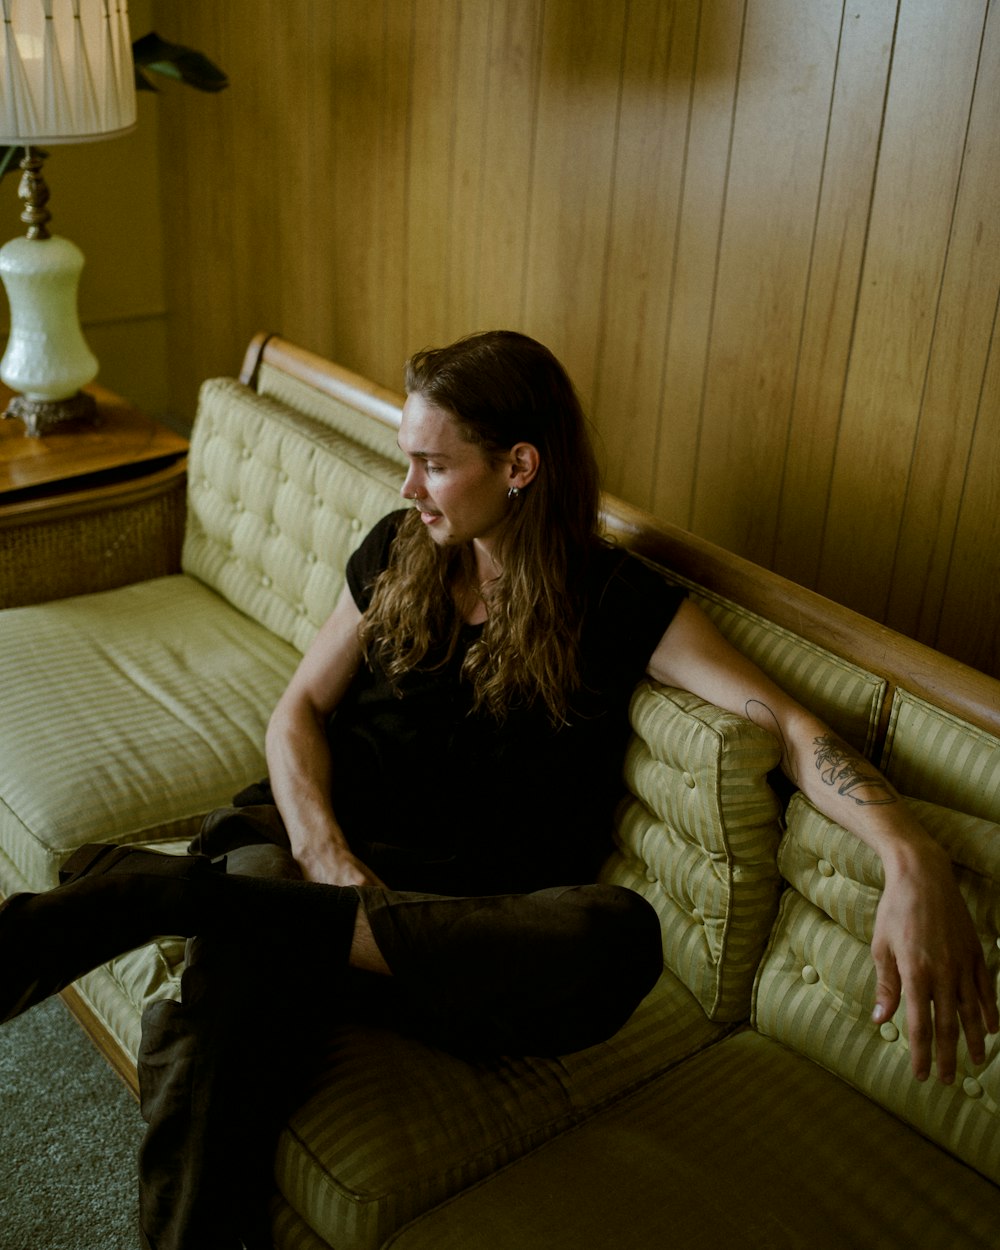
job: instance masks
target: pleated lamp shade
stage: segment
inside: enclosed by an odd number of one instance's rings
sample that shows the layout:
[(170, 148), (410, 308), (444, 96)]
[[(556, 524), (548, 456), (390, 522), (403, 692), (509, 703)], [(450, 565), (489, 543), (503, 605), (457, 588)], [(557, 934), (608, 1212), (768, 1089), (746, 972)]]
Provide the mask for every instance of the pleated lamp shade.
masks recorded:
[(3, 47), (0, 56), (0, 144), (37, 146), (85, 142), (125, 133), (136, 126), (136, 105), (127, 0), (3, 0)]

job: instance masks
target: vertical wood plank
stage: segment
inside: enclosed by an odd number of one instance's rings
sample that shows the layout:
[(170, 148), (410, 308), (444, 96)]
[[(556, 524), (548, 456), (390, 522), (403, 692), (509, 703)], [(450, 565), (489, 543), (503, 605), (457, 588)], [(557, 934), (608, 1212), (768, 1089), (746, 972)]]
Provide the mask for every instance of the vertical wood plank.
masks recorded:
[(808, 587), (816, 585), (828, 492), (838, 431), (872, 197), (898, 0), (871, 0), (866, 5), (848, 5), (843, 12), (835, 81), (824, 151), (821, 189), (808, 271), (808, 284), (796, 365), (794, 392), (780, 492), (776, 507), (776, 534), (770, 566)]
[(451, 189), (454, 172), (456, 119), (460, 105), (456, 70), (461, 26), (461, 7), (452, 0), (422, 0), (414, 6), (412, 57), (412, 83), (408, 132), (408, 160), (409, 166), (405, 305), (407, 342), (414, 348), (445, 343), (450, 338), (449, 278), (453, 228)]
[(853, 350), (850, 364), (820, 567), (819, 590), (879, 620), (884, 620), (909, 471), (978, 55), (985, 6), (977, 3), (942, 6), (931, 0), (908, 0), (900, 14)]
[(810, 253), (840, 26), (841, 0), (804, 5), (772, 2), (748, 7), (729, 174), (691, 520), (692, 528), (722, 545), (756, 559), (770, 556), (792, 396)]
[(941, 604), (941, 616), (934, 644), (946, 653), (962, 658), (975, 657), (971, 662), (993, 676), (1000, 676), (1000, 578), (997, 561), (1000, 550), (1000, 365), (1000, 301), (994, 312), (992, 345), (984, 378), (951, 561)]
[[(984, 531), (993, 523), (985, 500), (962, 499), (976, 419), (983, 403), (1000, 405), (1000, 396), (982, 391), (983, 379), (990, 350), (990, 327), (1000, 285), (1000, 133), (997, 110), (1000, 99), (1000, 6), (993, 4), (985, 30), (963, 162), (933, 334), (889, 598), (888, 615), (895, 627), (926, 642), (935, 642), (958, 516), (964, 510), (966, 531), (981, 511)], [(980, 549), (980, 580), (1000, 581), (1000, 552), (994, 544)], [(993, 459), (1000, 457), (1000, 443), (994, 444)]]
[(594, 391), (604, 263), (618, 112), (625, 6), (598, 0), (546, 0), (531, 212), (524, 329), (551, 347), (568, 368), (589, 408)]
[(653, 463), (652, 511), (672, 522), (689, 527), (700, 429), (701, 407), (708, 353), (732, 132), (734, 103), (742, 47), (745, 0), (715, 0), (700, 6), (679, 218), (671, 278), (671, 306), (664, 347), (662, 395)]
[[(332, 198), (321, 183), (314, 218), (318, 233), (305, 257), (309, 263), (330, 254), (329, 269), (323, 273), (335, 306), (334, 349), (337, 359), (367, 376), (394, 367), (397, 384), (406, 350), (404, 286), (407, 228), (407, 116), (410, 87), (411, 5), (400, 0), (382, 0), (378, 3), (331, 6), (335, 19), (333, 78), (328, 108), (335, 127), (332, 151), (313, 154), (327, 171), (327, 188), (333, 186)], [(322, 62), (329, 55), (321, 47), (317, 54)]]
[(525, 319), (527, 252), (535, 151), (535, 127), (539, 87), (543, 7), (534, 0), (493, 0), (487, 79), (487, 98), (483, 150), (480, 169), (483, 216), (478, 258), (479, 281), (473, 323), (480, 328), (521, 328)]
[(672, 276), (680, 211), (700, 8), (699, 0), (663, 4), (656, 0), (633, 0), (629, 12), (607, 265), (602, 340), (592, 417), (602, 433), (606, 488), (617, 494), (629, 489), (635, 501), (648, 507), (652, 501), (666, 338), (672, 297)]

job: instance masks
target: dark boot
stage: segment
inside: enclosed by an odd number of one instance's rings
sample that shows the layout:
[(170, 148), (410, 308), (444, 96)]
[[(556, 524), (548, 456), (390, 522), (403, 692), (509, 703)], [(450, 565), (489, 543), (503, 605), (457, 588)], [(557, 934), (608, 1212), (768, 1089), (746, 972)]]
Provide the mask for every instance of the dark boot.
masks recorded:
[(261, 879), (225, 874), (203, 856), (173, 856), (125, 847), (91, 845), (80, 849), (66, 865), (67, 882), (46, 894), (17, 894), (0, 908), (0, 1023), (12, 1018), (94, 968), (161, 935), (230, 937), (272, 941), (290, 957), (327, 967), (334, 958), (347, 959), (357, 905), (357, 891), (301, 881)]
[[(310, 1039), (323, 1035), (309, 1005), (319, 997), (337, 1003), (336, 976), (325, 977), (322, 985), (296, 985), (289, 961), (275, 968), (271, 947), (249, 954), (246, 945), (194, 938), (188, 943), (180, 1000), (154, 1002), (143, 1014), (138, 1066), (142, 1113), (148, 1125), (139, 1157), (140, 1217), (144, 1250), (234, 1250), (241, 1245), (262, 1250), (271, 1246), (268, 1204), (274, 1189), (273, 1161), (277, 1137), (297, 1098), (291, 1074), (302, 1070)], [(290, 853), (270, 844), (244, 846), (228, 855), (228, 870), (245, 875), (296, 878), (300, 872)]]
[(254, 804), (216, 809), (206, 816), (198, 833), (187, 848), (190, 855), (206, 855), (214, 859), (248, 845), (272, 845), (287, 851), (290, 846), (286, 829), (276, 806), (272, 804)]

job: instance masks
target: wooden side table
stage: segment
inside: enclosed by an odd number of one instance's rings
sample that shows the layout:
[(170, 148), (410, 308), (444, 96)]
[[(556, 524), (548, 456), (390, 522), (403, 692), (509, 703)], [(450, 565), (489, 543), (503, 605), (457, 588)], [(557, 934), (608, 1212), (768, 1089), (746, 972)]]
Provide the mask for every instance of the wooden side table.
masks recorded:
[[(11, 607), (105, 589), (179, 571), (185, 507), (186, 440), (101, 387), (87, 387), (98, 401), (97, 421), (70, 425), (39, 438), (28, 438), (21, 420), (0, 420), (0, 607)], [(0, 386), (0, 405), (5, 406), (8, 393)]]

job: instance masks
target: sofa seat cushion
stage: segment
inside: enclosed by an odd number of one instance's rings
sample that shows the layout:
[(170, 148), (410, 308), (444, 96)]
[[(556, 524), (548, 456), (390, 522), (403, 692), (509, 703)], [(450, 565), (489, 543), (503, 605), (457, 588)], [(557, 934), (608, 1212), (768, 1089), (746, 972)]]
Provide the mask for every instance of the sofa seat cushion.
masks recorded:
[(275, 1174), (283, 1200), (326, 1244), (375, 1250), (394, 1229), (723, 1036), (725, 1029), (708, 1021), (694, 997), (668, 971), (619, 1034), (602, 1044), (563, 1058), (508, 1058), (469, 1062), (384, 1028), (354, 1025), (335, 1034), (311, 1096), (292, 1118), (280, 1141)]
[(7, 611), (0, 637), (0, 662), (5, 673), (0, 738), (0, 890), (47, 888), (56, 883), (58, 868), (73, 849), (89, 841), (155, 842), (192, 836), (206, 811), (229, 802), (234, 792), (264, 772), (263, 740), (267, 719), (299, 659), (297, 650), (236, 610), (194, 578), (178, 574), (111, 591)]
[[(779, 854), (779, 865), (791, 888), (787, 890), (755, 990), (754, 1019), (757, 1028), (831, 1070), (1000, 1185), (1000, 1034), (987, 1038), (987, 1061), (981, 1068), (971, 1064), (963, 1038), (959, 1043), (957, 1081), (951, 1086), (916, 1082), (911, 1073), (904, 1000), (892, 1021), (876, 1026), (871, 1019), (877, 982), (869, 948), (884, 880), (880, 860), (868, 847), (817, 811), (799, 794), (789, 807), (787, 832)], [(1000, 972), (1000, 911), (1000, 825), (925, 802), (912, 801), (914, 809), (929, 832), (947, 849), (987, 954), (987, 964), (995, 983)]]
[(994, 1246), (1000, 1221), (1000, 1191), (827, 1072), (770, 1040), (746, 1031), (726, 1039), (645, 1088), (412, 1223), (387, 1241), (386, 1250), (607, 1250), (641, 1250), (669, 1246), (706, 1250), (737, 1246), (744, 1250), (835, 1250), (863, 1246), (868, 1250), (949, 1250)]

